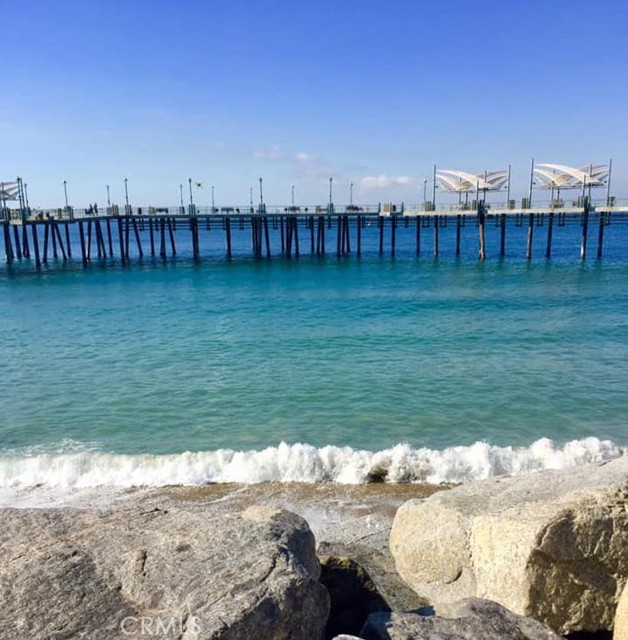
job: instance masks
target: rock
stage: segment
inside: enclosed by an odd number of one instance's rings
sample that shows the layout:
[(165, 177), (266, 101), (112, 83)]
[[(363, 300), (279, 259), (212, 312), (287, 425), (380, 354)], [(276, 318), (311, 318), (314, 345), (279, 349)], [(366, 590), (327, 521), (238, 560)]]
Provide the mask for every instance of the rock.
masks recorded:
[(427, 597), (435, 606), (461, 597), (475, 596), (496, 601), (517, 613), (539, 620), (559, 633), (611, 629), (619, 591), (628, 572), (628, 456), (609, 462), (509, 478), (496, 478), (461, 486), (420, 501), (412, 500), (399, 507), (391, 532), (390, 547), (399, 573), (416, 592)]
[(426, 599), (419, 596), (400, 578), (389, 550), (389, 539), (393, 518), (380, 514), (373, 514), (366, 516), (352, 519), (320, 528), (317, 534), (317, 549), (319, 556), (323, 555), (349, 558), (357, 563), (368, 573), (379, 593), (388, 606), (387, 610), (398, 611), (408, 611), (422, 608), (429, 605)]
[(369, 615), (367, 622), (359, 635), (365, 640), (549, 640), (560, 640), (560, 637), (539, 622), (517, 615), (494, 602), (472, 598), (450, 605), (445, 616), (423, 616), (413, 613), (377, 613)]
[(381, 610), (388, 610), (401, 612), (418, 610), (429, 606), (428, 600), (415, 593), (401, 578), (395, 568), (394, 561), (390, 553), (384, 554), (370, 547), (358, 544), (339, 544), (323, 542), (318, 545), (319, 557), (325, 555), (348, 558), (352, 560), (366, 571), (386, 606)]
[(383, 554), (389, 554), (389, 539), (393, 521), (393, 514), (389, 517), (382, 514), (371, 514), (363, 517), (347, 519), (337, 523), (330, 524), (320, 527), (316, 534), (316, 538), (318, 542), (318, 547), (325, 543), (332, 543), (347, 546), (358, 545), (374, 549)]
[(62, 509), (21, 510), (9, 509), (0, 512), (0, 638), (104, 638), (121, 640), (133, 637), (192, 638), (231, 640), (257, 638), (322, 639), (329, 608), (328, 593), (318, 581), (320, 569), (314, 550), (314, 538), (304, 519), (285, 511), (254, 507), (240, 514), (224, 514), (218, 518), (208, 510), (183, 508), (143, 511), (137, 507), (108, 512)]
[(627, 582), (620, 596), (616, 611), (614, 622), (614, 633), (613, 640), (628, 640), (628, 582)]
[(326, 637), (330, 638), (340, 633), (356, 633), (360, 631), (370, 613), (380, 611), (391, 611), (379, 592), (368, 574), (361, 566), (349, 558), (330, 556), (319, 556), (321, 565), (321, 573), (320, 582), (327, 588), (330, 598), (330, 612), (326, 628)]

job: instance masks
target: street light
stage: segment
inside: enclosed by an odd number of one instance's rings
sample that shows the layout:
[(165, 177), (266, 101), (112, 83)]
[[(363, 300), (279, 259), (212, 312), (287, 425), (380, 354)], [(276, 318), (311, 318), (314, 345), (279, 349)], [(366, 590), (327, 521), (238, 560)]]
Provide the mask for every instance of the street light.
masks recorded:
[(183, 191), (183, 185), (181, 184), (179, 185), (180, 189), (180, 204), (182, 212), (184, 210)]
[(126, 211), (128, 215), (129, 200), (128, 193), (128, 178), (125, 177), (124, 181), (125, 191), (125, 197)]
[(352, 207), (353, 203), (353, 187), (354, 185), (352, 181), (350, 184), (350, 204)]
[(428, 182), (427, 178), (424, 178), (423, 181), (423, 203), (427, 202), (426, 201), (426, 194), (427, 182)]
[(262, 186), (263, 180), (260, 176), (259, 180), (260, 190), (260, 203), (263, 207), (263, 193)]
[(107, 197), (107, 204), (109, 208), (111, 206), (110, 197), (110, 185), (106, 185)]
[(67, 211), (69, 205), (68, 205), (67, 186), (67, 180), (64, 180), (63, 183), (64, 189), (65, 205)]
[(214, 196), (214, 186), (212, 186), (211, 189), (211, 196), (212, 210), (213, 210), (215, 205)]
[(295, 187), (296, 186), (292, 185), (291, 190), (291, 203), (294, 208), (295, 200)]
[(26, 208), (29, 209), (28, 195), (27, 188), (27, 183), (24, 183), (24, 192)]
[(190, 203), (191, 208), (193, 205), (192, 183), (191, 177), (188, 179), (189, 185)]
[(333, 201), (332, 198), (332, 187), (333, 179), (334, 178), (330, 177), (329, 182), (330, 185), (329, 190), (329, 204), (331, 205)]

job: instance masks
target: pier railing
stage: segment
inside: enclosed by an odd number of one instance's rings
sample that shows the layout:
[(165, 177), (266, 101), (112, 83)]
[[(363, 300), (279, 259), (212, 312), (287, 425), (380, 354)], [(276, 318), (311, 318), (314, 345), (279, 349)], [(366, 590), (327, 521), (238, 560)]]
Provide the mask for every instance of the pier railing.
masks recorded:
[[(258, 215), (291, 216), (349, 215), (386, 216), (396, 215), (411, 216), (421, 216), (469, 214), (477, 211), (478, 203), (474, 200), (466, 202), (432, 203), (411, 204), (399, 203), (355, 204), (271, 205), (255, 206), (247, 205), (219, 206), (197, 205), (158, 206), (154, 205), (114, 205), (95, 209), (91, 207), (36, 208), (16, 209), (8, 208), (0, 209), (0, 222), (19, 224), (25, 222), (43, 222), (47, 220), (68, 221), (83, 219), (129, 217), (206, 217), (210, 216), (235, 217)], [(509, 214), (558, 212), (565, 213), (581, 213), (584, 209), (584, 198), (578, 198), (530, 201), (526, 198), (519, 201), (514, 200), (490, 202), (482, 202), (487, 214)], [(628, 212), (628, 198), (620, 199), (612, 197), (607, 199), (590, 200), (589, 211), (608, 212)]]

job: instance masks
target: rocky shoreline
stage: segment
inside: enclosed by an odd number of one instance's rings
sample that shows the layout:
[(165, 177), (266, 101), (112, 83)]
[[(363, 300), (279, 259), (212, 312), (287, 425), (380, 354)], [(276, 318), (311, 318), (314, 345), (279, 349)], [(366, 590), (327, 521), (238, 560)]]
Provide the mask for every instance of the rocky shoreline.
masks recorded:
[(76, 500), (73, 507), (0, 508), (0, 637), (10, 639), (132, 638), (317, 640), (343, 638), (410, 640), (604, 638), (628, 639), (628, 465), (628, 456), (613, 461), (564, 470), (480, 481), (452, 488), (414, 485), (220, 485), (125, 491), (107, 505)]

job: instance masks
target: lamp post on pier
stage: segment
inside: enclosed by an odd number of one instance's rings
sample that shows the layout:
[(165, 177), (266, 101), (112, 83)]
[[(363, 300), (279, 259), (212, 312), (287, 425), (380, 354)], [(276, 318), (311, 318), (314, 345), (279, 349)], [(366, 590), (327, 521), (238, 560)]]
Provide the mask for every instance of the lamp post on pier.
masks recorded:
[(26, 209), (28, 210), (29, 208), (28, 194), (27, 187), (28, 186), (27, 183), (24, 183), (24, 192)]
[(63, 183), (64, 190), (65, 206), (67, 212), (68, 206), (67, 185), (67, 180), (64, 180)]
[(295, 187), (296, 186), (292, 185), (291, 190), (291, 203), (294, 208), (295, 200)]
[(179, 185), (180, 189), (180, 204), (182, 212), (184, 211), (183, 191), (183, 185), (181, 184)]
[(129, 207), (128, 186), (128, 178), (125, 177), (124, 181), (125, 193), (125, 214), (129, 216), (130, 210), (129, 212)]
[(212, 211), (213, 211), (215, 207), (214, 190), (214, 186), (211, 186), (211, 199)]
[(106, 186), (107, 196), (107, 206), (110, 207), (111, 207), (110, 194), (110, 185), (107, 184)]
[(350, 206), (353, 206), (353, 188), (354, 184), (352, 181), (350, 184)]
[(428, 182), (427, 178), (424, 178), (423, 181), (423, 205), (426, 201), (427, 187), (427, 182)]

